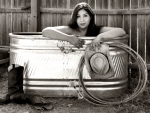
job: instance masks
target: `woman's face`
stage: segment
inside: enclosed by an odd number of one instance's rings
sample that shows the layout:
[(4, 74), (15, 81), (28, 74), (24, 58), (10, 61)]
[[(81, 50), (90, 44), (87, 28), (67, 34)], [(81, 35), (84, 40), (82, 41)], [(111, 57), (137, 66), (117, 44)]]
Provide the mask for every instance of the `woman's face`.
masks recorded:
[(88, 26), (90, 22), (91, 18), (87, 11), (83, 9), (82, 9), (78, 11), (77, 16), (77, 26), (78, 24), (79, 28), (84, 29), (86, 29)]

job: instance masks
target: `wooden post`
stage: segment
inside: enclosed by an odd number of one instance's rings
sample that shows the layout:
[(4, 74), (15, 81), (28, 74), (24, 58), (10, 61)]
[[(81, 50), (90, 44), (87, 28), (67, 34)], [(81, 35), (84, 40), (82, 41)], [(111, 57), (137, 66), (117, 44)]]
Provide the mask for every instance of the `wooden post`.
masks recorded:
[(40, 0), (31, 0), (31, 18), (29, 19), (31, 19), (30, 23), (31, 21), (30, 26), (31, 24), (30, 28), (30, 32), (40, 32)]

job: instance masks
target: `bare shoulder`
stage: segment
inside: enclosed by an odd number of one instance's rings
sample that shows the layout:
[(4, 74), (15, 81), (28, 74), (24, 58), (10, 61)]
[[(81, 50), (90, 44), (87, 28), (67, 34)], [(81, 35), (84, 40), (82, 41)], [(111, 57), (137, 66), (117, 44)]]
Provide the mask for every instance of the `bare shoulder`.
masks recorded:
[(100, 31), (100, 33), (106, 32), (112, 30), (116, 29), (121, 30), (123, 28), (115, 27), (102, 27)]

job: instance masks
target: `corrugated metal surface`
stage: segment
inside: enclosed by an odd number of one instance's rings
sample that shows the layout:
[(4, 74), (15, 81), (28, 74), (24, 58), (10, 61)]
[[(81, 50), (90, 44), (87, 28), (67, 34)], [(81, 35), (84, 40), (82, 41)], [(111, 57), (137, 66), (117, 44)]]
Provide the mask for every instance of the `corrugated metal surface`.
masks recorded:
[[(18, 64), (25, 66), (24, 77), (24, 91), (27, 93), (36, 93), (41, 94), (44, 96), (77, 96), (76, 90), (71, 87), (69, 87), (70, 82), (74, 81), (78, 88), (78, 80), (79, 62), (81, 57), (84, 53), (84, 51), (82, 51), (78, 50), (78, 51), (67, 54), (62, 53), (58, 48), (57, 45), (57, 41), (51, 40), (49, 40), (39, 35), (22, 35), (16, 35), (10, 34), (11, 40), (10, 47), (11, 45), (10, 56), (10, 63), (13, 64), (13, 63)], [(128, 76), (127, 68), (128, 64), (128, 55), (122, 50), (115, 48), (111, 48), (110, 50), (110, 54), (112, 58), (115, 69), (115, 76), (111, 78), (104, 80), (95, 81), (91, 81), (90, 77), (86, 69), (86, 67), (84, 67), (83, 75), (85, 80), (85, 83), (87, 87), (92, 93), (106, 97), (113, 97), (118, 95), (124, 92), (127, 86)], [(68, 46), (68, 43), (63, 44)]]

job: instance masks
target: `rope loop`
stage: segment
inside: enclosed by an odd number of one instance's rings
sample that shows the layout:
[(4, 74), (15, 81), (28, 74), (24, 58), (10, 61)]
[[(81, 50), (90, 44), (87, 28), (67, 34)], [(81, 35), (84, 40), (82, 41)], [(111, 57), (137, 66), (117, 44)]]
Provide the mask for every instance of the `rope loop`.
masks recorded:
[(84, 83), (83, 76), (83, 69), (85, 61), (84, 60), (84, 56), (82, 56), (79, 65), (80, 63), (79, 68), (79, 84), (81, 84), (81, 86), (84, 91), (88, 96), (90, 98), (85, 97), (83, 98), (87, 101), (95, 105), (113, 105), (125, 103), (133, 99), (139, 95), (141, 93), (142, 93), (145, 88), (147, 81), (147, 67), (145, 62), (140, 55), (131, 48), (128, 46), (122, 43), (116, 42), (109, 43), (105, 42), (107, 44), (111, 47), (116, 47), (121, 49), (125, 51), (132, 56), (137, 63), (137, 64), (139, 68), (139, 77), (138, 84), (134, 90), (133, 91), (131, 95), (127, 96), (124, 98), (117, 101), (118, 100), (113, 101), (108, 99), (100, 98), (98, 98), (92, 95), (87, 89)]

